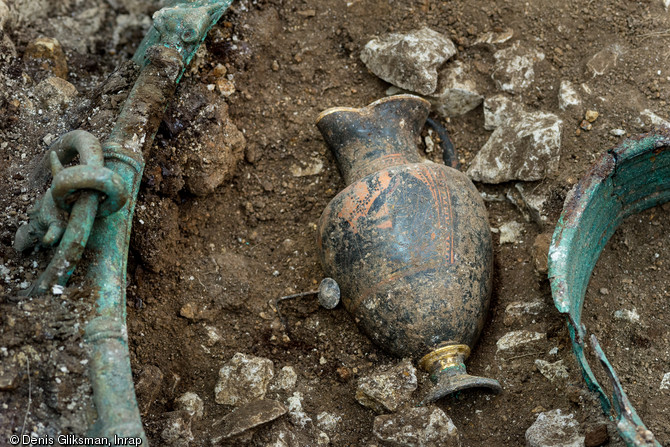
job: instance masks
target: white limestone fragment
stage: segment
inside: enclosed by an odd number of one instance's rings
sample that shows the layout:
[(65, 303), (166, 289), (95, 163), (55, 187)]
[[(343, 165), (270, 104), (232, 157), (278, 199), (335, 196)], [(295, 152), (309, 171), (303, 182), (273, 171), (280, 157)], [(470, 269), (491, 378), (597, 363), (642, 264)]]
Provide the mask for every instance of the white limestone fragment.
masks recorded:
[(540, 413), (534, 423), (527, 429), (525, 437), (527, 447), (584, 447), (584, 442), (585, 438), (579, 434), (579, 424), (575, 419), (573, 414), (564, 415), (560, 409)]
[(205, 327), (207, 338), (207, 345), (211, 347), (212, 346), (214, 345), (222, 339), (220, 332), (217, 327), (211, 326), (207, 326)]
[(176, 400), (176, 404), (177, 410), (182, 410), (187, 412), (192, 418), (197, 419), (202, 418), (204, 409), (204, 404), (202, 400), (196, 393), (192, 392), (185, 393)]
[(272, 361), (266, 358), (251, 356), (240, 353), (236, 353), (219, 371), (219, 380), (215, 389), (215, 401), (220, 404), (231, 405), (237, 405), (254, 401), (263, 398), (267, 391), (268, 385), (274, 375), (274, 366)]
[(503, 94), (499, 94), (492, 97), (486, 98), (483, 103), (484, 117), (484, 128), (487, 130), (493, 130), (508, 122), (511, 117), (518, 115), (524, 111), (523, 107), (519, 104), (513, 101)]
[(336, 432), (337, 426), (343, 420), (340, 416), (329, 413), (324, 411), (317, 415), (317, 426), (321, 429), (327, 432), (334, 433)]
[(523, 48), (517, 40), (511, 47), (497, 51), (494, 55), (496, 62), (496, 68), (492, 74), (492, 77), (501, 91), (512, 93), (518, 93), (531, 85), (534, 79), (534, 64), (541, 61), (546, 57), (543, 53), (533, 49)]
[(586, 65), (588, 70), (591, 72), (593, 77), (599, 76), (604, 74), (617, 64), (618, 59), (623, 53), (623, 48), (618, 44), (613, 44), (608, 46), (597, 53), (588, 61)]
[(489, 139), (476, 155), (466, 174), (473, 180), (477, 181), (496, 184), (512, 180), (531, 181), (540, 180), (557, 171), (560, 159), (562, 121), (554, 114), (543, 112), (528, 112), (515, 110), (511, 116), (497, 127)]
[(373, 432), (379, 439), (392, 445), (407, 447), (461, 447), (458, 431), (450, 418), (439, 408), (432, 406), (430, 407), (418, 407), (410, 408), (405, 411), (388, 415), (377, 416), (374, 421)]
[(308, 163), (304, 163), (302, 167), (295, 164), (290, 166), (290, 170), (293, 177), (302, 177), (316, 175), (322, 172), (324, 165), (322, 160), (318, 159), (313, 159)]
[(287, 399), (288, 412), (292, 422), (295, 425), (304, 428), (308, 424), (312, 424), (312, 419), (303, 411), (302, 402), (303, 397), (302, 393), (298, 392), (294, 392), (292, 396)]
[(662, 379), (660, 387), (660, 390), (670, 390), (670, 372), (666, 373), (665, 373)]
[(522, 322), (528, 320), (538, 315), (545, 310), (546, 306), (542, 301), (536, 300), (531, 302), (520, 301), (516, 301), (508, 305), (505, 310), (504, 323), (507, 325), (511, 325), (518, 322)]
[(476, 39), (473, 45), (484, 44), (488, 44), (493, 45), (507, 42), (509, 40), (513, 37), (515, 31), (511, 28), (507, 28), (500, 32), (494, 32), (490, 31), (482, 34)]
[(565, 81), (561, 81), (558, 98), (559, 106), (560, 110), (565, 110), (570, 107), (577, 107), (581, 105), (581, 100), (573, 84), (569, 81), (563, 80)]
[(398, 87), (425, 95), (433, 94), (437, 87), (437, 70), (443, 63), (456, 54), (456, 47), (450, 39), (443, 35), (428, 28), (423, 28), (407, 33), (392, 33), (373, 39), (367, 43), (361, 53), (361, 60), (373, 73), (382, 79)]
[(652, 125), (657, 126), (670, 127), (670, 122), (656, 114), (649, 109), (645, 109), (645, 110), (641, 112), (641, 115), (646, 118), (650, 121)]
[(404, 359), (397, 365), (390, 368), (383, 367), (372, 372), (363, 377), (359, 381), (356, 396), (357, 401), (362, 405), (371, 408), (378, 413), (391, 412), (395, 411), (411, 398), (412, 393), (417, 389), (418, 384), (416, 374), (416, 370), (409, 359)]
[(542, 333), (523, 330), (520, 330), (509, 332), (501, 337), (496, 343), (498, 351), (513, 351), (521, 347), (541, 341), (546, 339), (546, 333)]
[(550, 192), (546, 187), (531, 187), (526, 184), (520, 183), (516, 183), (515, 188), (519, 194), (522, 204), (532, 220), (541, 226), (548, 218), (545, 212), (544, 206), (548, 199)]
[(535, 365), (543, 376), (545, 376), (551, 383), (566, 380), (570, 377), (566, 366), (564, 365), (562, 360), (553, 363), (540, 359), (535, 359)]
[(630, 310), (626, 309), (622, 309), (615, 311), (614, 316), (615, 319), (623, 321), (627, 321), (632, 323), (636, 323), (640, 320), (640, 316), (635, 307)]
[(483, 97), (478, 92), (475, 83), (469, 75), (469, 71), (466, 66), (460, 61), (454, 61), (453, 63), (449, 63), (439, 75), (438, 86), (436, 92), (428, 98), (436, 112), (443, 117), (452, 117), (464, 114), (472, 110), (482, 103)]
[(289, 366), (285, 366), (278, 372), (276, 380), (269, 386), (273, 390), (278, 390), (291, 391), (296, 386), (297, 380), (297, 375), (293, 367)]
[(499, 226), (500, 236), (499, 242), (501, 246), (502, 245), (508, 243), (515, 243), (520, 237), (523, 230), (523, 225), (515, 221), (505, 222), (500, 228)]

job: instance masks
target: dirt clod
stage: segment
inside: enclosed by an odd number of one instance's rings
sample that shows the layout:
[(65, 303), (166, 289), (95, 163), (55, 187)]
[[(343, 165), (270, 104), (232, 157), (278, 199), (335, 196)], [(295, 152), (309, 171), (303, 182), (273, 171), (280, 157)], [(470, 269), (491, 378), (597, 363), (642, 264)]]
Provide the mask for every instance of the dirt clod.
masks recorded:
[(584, 443), (585, 447), (599, 447), (607, 444), (610, 438), (608, 432), (606, 424), (599, 424), (589, 428), (585, 433), (585, 439)]

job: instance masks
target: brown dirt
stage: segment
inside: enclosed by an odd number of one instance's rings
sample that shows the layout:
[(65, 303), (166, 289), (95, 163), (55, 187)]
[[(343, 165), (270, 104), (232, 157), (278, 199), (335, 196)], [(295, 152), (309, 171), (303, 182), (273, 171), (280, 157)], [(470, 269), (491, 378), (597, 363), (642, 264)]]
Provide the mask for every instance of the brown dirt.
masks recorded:
[[(281, 308), (289, 325), (286, 333), (268, 302), (279, 296), (315, 289), (322, 276), (316, 249), (316, 223), (325, 205), (344, 186), (334, 161), (313, 123), (319, 112), (331, 106), (362, 106), (385, 95), (388, 85), (368, 72), (357, 56), (369, 38), (391, 31), (407, 31), (426, 25), (451, 37), (459, 47), (457, 58), (476, 67), (474, 76), (485, 97), (498, 93), (490, 75), (494, 67), (493, 48), (472, 44), (482, 32), (512, 27), (515, 39), (545, 52), (545, 60), (536, 65), (534, 86), (514, 98), (529, 108), (556, 113), (564, 119), (560, 172), (540, 183), (549, 191), (548, 220), (543, 226), (528, 221), (507, 201), (486, 203), (492, 228), (514, 219), (524, 224), (524, 234), (516, 243), (500, 245), (494, 233), (495, 260), (494, 289), (487, 325), (467, 366), (471, 372), (499, 379), (505, 391), (497, 397), (470, 391), (439, 402), (461, 432), (463, 445), (523, 446), (525, 432), (540, 411), (558, 408), (575, 413), (583, 433), (605, 420), (595, 399), (588, 392), (572, 354), (564, 320), (553, 307), (547, 279), (534, 269), (533, 243), (537, 235), (552, 232), (567, 192), (595, 159), (620, 140), (609, 131), (620, 127), (635, 135), (648, 127), (638, 113), (647, 108), (667, 117), (670, 77), (666, 71), (669, 18), (660, 1), (452, 1), (390, 2), (379, 0), (237, 1), (207, 38), (206, 49), (179, 88), (177, 106), (170, 109), (155, 142), (138, 201), (128, 271), (128, 323), (132, 365), (136, 372), (155, 365), (164, 377), (152, 401), (142, 401), (145, 428), (153, 444), (161, 445), (160, 432), (166, 413), (174, 409), (174, 398), (193, 390), (205, 400), (205, 417), (193, 427), (196, 445), (207, 445), (212, 424), (231, 410), (213, 402), (219, 367), (237, 352), (270, 358), (278, 369), (289, 364), (297, 370), (306, 412), (313, 417), (324, 410), (343, 417), (331, 441), (332, 446), (380, 445), (372, 432), (373, 412), (355, 402), (356, 378), (375, 368), (397, 362), (371, 343), (358, 329), (344, 309), (324, 310), (311, 297), (284, 302)], [(77, 123), (76, 113), (52, 114), (31, 112), (24, 98), (45, 73), (21, 60), (28, 43), (40, 35), (52, 35), (55, 23), (91, 7), (103, 8), (105, 20), (84, 54), (64, 44), (72, 82), (84, 98), (95, 99), (96, 87), (131, 54), (141, 38), (141, 30), (133, 28), (112, 48), (113, 18), (127, 10), (115, 1), (65, 1), (47, 17), (36, 16), (7, 31), (19, 57), (6, 59), (0, 69), (5, 88), (0, 94), (0, 256), (2, 279), (0, 357), (19, 377), (16, 390), (0, 391), (0, 445), (11, 434), (31, 430), (40, 433), (82, 432), (87, 423), (77, 410), (89, 408), (80, 332), (92, 303), (76, 274), (62, 298), (17, 298), (22, 281), (30, 281), (49, 263), (47, 251), (17, 255), (11, 247), (13, 236), (38, 192), (28, 188), (29, 164), (45, 150), (44, 136), (59, 135)], [(670, 369), (667, 293), (667, 209), (656, 208), (628, 221), (603, 254), (587, 297), (585, 323), (599, 338), (638, 411), (663, 445), (669, 445), (667, 391), (659, 391), (660, 377)], [(466, 165), (488, 137), (481, 107), (444, 123)], [(549, 339), (531, 355), (505, 359), (496, 354), (496, 341), (507, 332), (522, 329), (546, 332)], [(561, 79), (588, 84), (592, 94), (582, 93), (583, 107), (573, 112), (560, 111), (556, 96)], [(203, 141), (227, 147), (217, 166), (227, 170), (224, 183), (212, 190), (194, 169), (215, 175), (202, 159), (212, 152)], [(585, 64), (598, 51), (615, 42), (623, 49), (615, 68), (594, 78)], [(565, 383), (551, 384), (533, 365), (536, 358), (565, 362), (571, 375)], [(505, 309), (511, 302), (541, 300), (546, 308), (533, 319), (506, 320)], [(206, 88), (220, 79), (216, 65), (223, 64), (237, 91), (226, 98)], [(614, 320), (613, 311), (635, 307), (641, 319), (635, 324)], [(576, 132), (587, 108), (601, 113), (590, 131)], [(303, 167), (321, 161), (324, 169), (314, 175), (295, 177), (290, 167)], [(512, 185), (477, 185), (484, 192), (503, 195)], [(193, 320), (179, 315), (187, 302), (202, 312)], [(204, 110), (211, 102), (228, 109), (230, 119)], [(218, 328), (223, 339), (210, 346), (206, 325)], [(624, 445), (610, 423), (610, 445)], [(111, 96), (110, 111), (124, 98)], [(430, 383), (422, 372), (421, 391)], [(65, 320), (56, 333), (48, 328)], [(440, 152), (426, 155), (439, 162)]]

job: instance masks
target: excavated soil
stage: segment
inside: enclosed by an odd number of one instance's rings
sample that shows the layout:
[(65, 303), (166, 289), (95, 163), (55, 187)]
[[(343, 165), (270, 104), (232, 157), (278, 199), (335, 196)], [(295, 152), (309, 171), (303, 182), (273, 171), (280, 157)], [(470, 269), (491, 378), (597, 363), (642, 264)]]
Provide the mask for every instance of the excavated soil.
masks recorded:
[[(573, 355), (564, 319), (554, 308), (546, 275), (537, 265), (546, 257), (546, 244), (534, 250), (537, 235), (552, 234), (567, 193), (597, 157), (627, 137), (612, 135), (612, 129), (624, 129), (629, 137), (650, 129), (645, 108), (667, 119), (670, 78), (668, 70), (670, 16), (660, 0), (552, 1), (511, 1), (237, 0), (210, 34), (177, 91), (148, 158), (133, 225), (127, 280), (129, 349), (145, 428), (152, 445), (162, 445), (161, 433), (178, 397), (191, 390), (204, 400), (204, 417), (192, 423), (193, 445), (209, 445), (214, 423), (232, 410), (213, 399), (220, 366), (238, 352), (272, 359), (276, 372), (286, 365), (295, 368), (306, 414), (313, 419), (324, 410), (343, 418), (330, 438), (331, 446), (386, 446), (371, 431), (376, 414), (355, 401), (357, 378), (398, 361), (368, 341), (341, 305), (332, 311), (320, 308), (312, 295), (280, 303), (284, 326), (270, 301), (278, 297), (315, 289), (323, 276), (316, 247), (316, 224), (324, 207), (344, 186), (334, 160), (313, 123), (320, 112), (334, 106), (360, 107), (384, 96), (389, 85), (369, 72), (358, 58), (362, 47), (374, 36), (427, 26), (450, 37), (458, 45), (457, 59), (475, 68), (470, 73), (484, 97), (499, 93), (491, 75), (495, 67), (494, 52), (517, 41), (543, 52), (532, 86), (513, 97), (529, 109), (553, 112), (563, 119), (560, 169), (544, 180), (529, 185), (546, 196), (545, 221), (537, 224), (505, 197), (515, 184), (475, 185), (493, 199), (486, 202), (492, 229), (514, 220), (524, 228), (513, 243), (499, 244), (500, 232), (494, 232), (494, 289), (486, 326), (467, 364), (471, 373), (499, 379), (504, 391), (497, 396), (471, 390), (438, 402), (460, 431), (462, 446), (524, 446), (526, 430), (542, 411), (557, 409), (574, 414), (582, 434), (588, 435), (606, 423), (611, 446), (623, 445), (614, 425), (602, 415), (597, 399), (587, 390)], [(17, 295), (48, 265), (50, 250), (14, 252), (13, 236), (42, 189), (30, 185), (30, 172), (55, 136), (81, 126), (104, 138), (124, 97), (123, 82), (103, 93), (98, 87), (133, 54), (159, 2), (68, 0), (54, 4), (45, 0), (9, 0), (10, 14), (2, 36), (0, 114), (0, 363), (10, 383), (0, 390), (0, 446), (13, 434), (32, 433), (42, 436), (84, 432), (93, 415), (82, 330), (94, 304), (83, 281), (86, 257), (63, 294), (29, 298)], [(662, 375), (670, 371), (670, 314), (668, 310), (668, 207), (658, 207), (628, 219), (603, 253), (587, 295), (584, 322), (598, 337), (637, 410), (662, 445), (670, 445), (667, 403), (670, 389), (660, 390)], [(25, 55), (30, 42), (41, 36), (60, 38), (69, 67), (66, 77), (80, 95), (57, 112), (41, 107), (38, 85), (54, 68), (32, 63)], [(484, 130), (481, 106), (465, 115), (442, 121), (466, 167), (492, 132)], [(547, 339), (518, 355), (502, 355), (495, 344), (504, 334), (520, 329), (545, 333)], [(558, 107), (557, 93), (562, 79), (578, 85), (583, 105), (565, 112)], [(565, 363), (570, 377), (552, 383), (535, 366), (536, 359)], [(612, 66), (597, 77), (586, 66), (593, 55), (612, 47)], [(497, 46), (474, 44), (479, 35), (513, 29), (513, 39)], [(540, 301), (538, 314), (513, 317), (505, 313), (508, 304)], [(579, 129), (587, 108), (600, 112), (590, 131)], [(431, 383), (420, 371), (416, 401)], [(637, 318), (614, 316), (619, 310), (636, 310)], [(250, 442), (261, 446), (270, 434), (261, 432)], [(422, 155), (441, 163), (440, 149)], [(86, 110), (97, 109), (95, 122), (87, 121)]]

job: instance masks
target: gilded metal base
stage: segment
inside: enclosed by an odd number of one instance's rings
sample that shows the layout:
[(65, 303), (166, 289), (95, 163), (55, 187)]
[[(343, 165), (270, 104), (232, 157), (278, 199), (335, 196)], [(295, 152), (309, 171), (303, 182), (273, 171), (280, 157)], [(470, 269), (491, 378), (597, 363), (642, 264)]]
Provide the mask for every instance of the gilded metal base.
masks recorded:
[(470, 388), (484, 388), (494, 393), (502, 392), (502, 388), (497, 380), (475, 376), (467, 374), (464, 362), (470, 353), (470, 348), (463, 344), (455, 344), (441, 347), (429, 353), (420, 360), (419, 365), (430, 374), (431, 379), (435, 384), (422, 401), (421, 406), (433, 402), (451, 393)]

